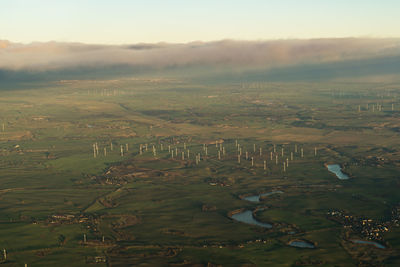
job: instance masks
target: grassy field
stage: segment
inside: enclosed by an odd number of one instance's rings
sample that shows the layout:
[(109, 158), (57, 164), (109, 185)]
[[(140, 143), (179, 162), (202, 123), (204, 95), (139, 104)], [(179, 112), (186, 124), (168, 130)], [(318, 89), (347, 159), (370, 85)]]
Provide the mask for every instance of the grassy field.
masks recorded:
[[(400, 232), (395, 211), (400, 207), (400, 136), (400, 84), (346, 83), (204, 83), (167, 79), (121, 79), (101, 81), (72, 81), (54, 82), (31, 88), (1, 90), (0, 98), (0, 249), (6, 249), (7, 258), (0, 256), (1, 266), (79, 266), (95, 264), (99, 266), (208, 266), (308, 266), (312, 265), (333, 266), (400, 266)], [(333, 210), (360, 219), (368, 219), (388, 226), (376, 240), (385, 245), (385, 249), (351, 243), (352, 238), (368, 240), (367, 236), (326, 215)], [(255, 219), (272, 224), (271, 229), (241, 223), (230, 218), (231, 212), (240, 209), (252, 210)], [(339, 180), (323, 164), (339, 163), (351, 179)], [(258, 204), (244, 200), (244, 196), (269, 192), (280, 189), (283, 193), (263, 197)], [(315, 249), (294, 248), (288, 245), (291, 240), (305, 240), (314, 243)], [(240, 164), (237, 143), (241, 148)], [(95, 143), (99, 152), (92, 152)], [(202, 159), (196, 164), (198, 153)]]

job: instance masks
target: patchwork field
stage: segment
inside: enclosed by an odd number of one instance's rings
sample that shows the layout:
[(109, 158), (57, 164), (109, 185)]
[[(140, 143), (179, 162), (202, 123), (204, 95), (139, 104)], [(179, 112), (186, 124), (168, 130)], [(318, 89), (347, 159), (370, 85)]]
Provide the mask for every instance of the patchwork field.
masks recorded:
[[(61, 81), (21, 88), (7, 88), (0, 93), (0, 247), (3, 251), (0, 261), (2, 266), (42, 266), (46, 265), (73, 266), (197, 266), (400, 266), (400, 175), (400, 84), (364, 83), (208, 83), (160, 78), (156, 79), (128, 79), (97, 81)], [(267, 227), (236, 221), (231, 215), (251, 210), (251, 220), (272, 225)], [(330, 164), (338, 164), (349, 179), (340, 180), (326, 168)], [(315, 248), (302, 248), (290, 246), (291, 241), (307, 242)], [(249, 201), (244, 198), (274, 191), (282, 192), (263, 196), (257, 201)], [(372, 244), (358, 244), (355, 240), (375, 242), (385, 247), (380, 249)]]

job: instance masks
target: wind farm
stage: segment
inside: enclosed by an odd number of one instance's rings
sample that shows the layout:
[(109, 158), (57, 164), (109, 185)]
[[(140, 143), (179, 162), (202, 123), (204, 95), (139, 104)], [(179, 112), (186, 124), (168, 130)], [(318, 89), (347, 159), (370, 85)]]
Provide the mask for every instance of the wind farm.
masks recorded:
[[(14, 266), (27, 262), (29, 266), (64, 263), (74, 256), (76, 266), (93, 263), (106, 266), (182, 264), (261, 265), (268, 263), (280, 265), (293, 264), (341, 264), (350, 266), (358, 262), (394, 262), (398, 251), (398, 196), (396, 186), (398, 167), (396, 124), (400, 110), (391, 107), (399, 106), (396, 85), (380, 86), (374, 96), (362, 86), (341, 83), (342, 92), (332, 89), (338, 84), (324, 83), (285, 84), (281, 83), (206, 85), (182, 82), (121, 79), (101, 82), (83, 81), (58, 82), (47, 88), (2, 91), (1, 111), (4, 128), (1, 133), (1, 178), (6, 189), (1, 190), (2, 208), (2, 245), (7, 252), (4, 264)], [(327, 168), (335, 163), (348, 179), (342, 179)], [(353, 242), (354, 240), (376, 243), (383, 247)], [(101, 88), (116, 88), (109, 95)], [(28, 238), (14, 238), (22, 234)]]
[(398, 14), (400, 2), (392, 0), (371, 1), (256, 0), (148, 1), (92, 1), (3, 0), (0, 6), (0, 267), (84, 266), (122, 267), (127, 266), (213, 267), (238, 266), (331, 266), (339, 267), (400, 266), (400, 22)]

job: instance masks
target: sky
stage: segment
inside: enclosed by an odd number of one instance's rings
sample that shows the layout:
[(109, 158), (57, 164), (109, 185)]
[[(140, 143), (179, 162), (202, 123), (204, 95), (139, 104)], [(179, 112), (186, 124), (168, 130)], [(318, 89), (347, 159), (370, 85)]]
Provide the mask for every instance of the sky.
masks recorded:
[(43, 42), (53, 41), (110, 44), (151, 43), (161, 42), (176, 43), (185, 43), (195, 41), (209, 41), (226, 39), (245, 40), (306, 39), (317, 38), (364, 37), (400, 37), (400, 1), (396, 0), (141, 0), (23, 0), (0, 0), (0, 40), (27, 43), (38, 41)]

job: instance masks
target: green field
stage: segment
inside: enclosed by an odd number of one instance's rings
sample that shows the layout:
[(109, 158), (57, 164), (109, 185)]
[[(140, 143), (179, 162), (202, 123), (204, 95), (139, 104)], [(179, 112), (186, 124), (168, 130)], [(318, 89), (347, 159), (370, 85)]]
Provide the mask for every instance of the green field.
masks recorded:
[[(267, 83), (263, 82), (219, 83), (169, 79), (125, 79), (99, 81), (86, 80), (54, 82), (16, 89), (9, 86), (0, 92), (0, 249), (6, 249), (7, 259), (0, 255), (0, 266), (85, 266), (312, 266), (400, 266), (400, 232), (395, 211), (400, 206), (400, 83)], [(368, 219), (388, 226), (374, 240), (384, 245), (385, 249), (353, 243), (352, 239), (370, 240), (367, 236), (327, 215), (334, 210), (358, 219)], [(258, 221), (270, 223), (273, 227), (269, 229), (234, 221), (229, 214), (239, 209), (251, 210)], [(350, 180), (340, 180), (324, 166), (332, 163), (340, 164)], [(280, 189), (283, 193), (264, 197), (257, 203), (244, 200), (244, 196), (255, 195)], [(291, 240), (305, 240), (315, 245), (315, 249), (297, 248), (287, 245)], [(238, 143), (243, 151), (238, 164)], [(93, 144), (99, 148), (94, 157)], [(282, 162), (289, 162), (284, 171)], [(202, 159), (196, 164), (198, 153)]]

